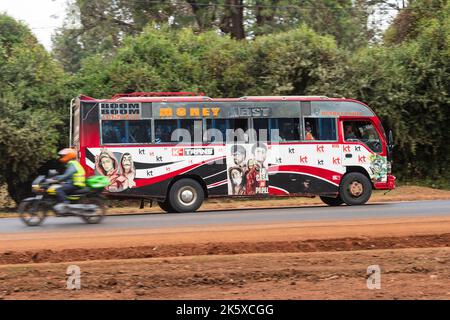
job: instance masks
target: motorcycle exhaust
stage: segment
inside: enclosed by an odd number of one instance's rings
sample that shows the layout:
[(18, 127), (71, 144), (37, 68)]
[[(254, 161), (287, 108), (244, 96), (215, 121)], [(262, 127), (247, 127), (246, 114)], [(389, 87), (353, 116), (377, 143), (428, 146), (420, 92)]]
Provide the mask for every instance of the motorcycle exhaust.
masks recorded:
[(61, 204), (57, 204), (54, 208), (57, 213), (61, 214), (65, 214), (82, 215), (95, 213), (99, 207), (97, 205), (93, 204), (65, 204), (59, 203)]
[(90, 213), (94, 213), (98, 208), (98, 206), (93, 204), (70, 204), (68, 205), (67, 206), (67, 210), (74, 214)]

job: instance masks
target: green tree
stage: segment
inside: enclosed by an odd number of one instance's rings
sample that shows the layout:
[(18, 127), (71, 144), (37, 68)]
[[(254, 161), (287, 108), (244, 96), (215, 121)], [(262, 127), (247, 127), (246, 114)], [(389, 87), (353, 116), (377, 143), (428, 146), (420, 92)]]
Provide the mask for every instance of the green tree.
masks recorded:
[(127, 38), (115, 56), (106, 59), (100, 54), (88, 58), (83, 61), (82, 67), (75, 79), (84, 93), (95, 96), (107, 96), (120, 92), (143, 91), (183, 91), (188, 90), (205, 92), (216, 96), (240, 94), (254, 84), (252, 77), (247, 71), (250, 56), (247, 43), (234, 40), (211, 31), (197, 35), (190, 29), (176, 30), (166, 27), (147, 27), (140, 36)]
[[(442, 0), (441, 6), (414, 21), (414, 32), (401, 32), (403, 38), (388, 44), (364, 48), (348, 56), (344, 66), (336, 66), (320, 83), (327, 84), (321, 89), (338, 95), (356, 98), (369, 104), (382, 119), (387, 127), (393, 129), (396, 146), (394, 171), (403, 179), (428, 179), (432, 181), (444, 181), (448, 188), (450, 155), (449, 141), (450, 103), (449, 91), (450, 87), (450, 5)], [(415, 7), (419, 3), (415, 2), (408, 10), (410, 15), (416, 16)], [(419, 5), (419, 13), (423, 13), (423, 7)], [(389, 29), (387, 33), (392, 33), (394, 29)], [(422, 5), (430, 1), (423, 0)]]
[(319, 35), (305, 25), (297, 29), (271, 36), (262, 36), (253, 41), (244, 42), (233, 39), (228, 36), (222, 36), (212, 31), (196, 34), (190, 29), (174, 30), (168, 27), (148, 27), (140, 36), (127, 38), (115, 56), (106, 59), (101, 55), (95, 55), (84, 60), (80, 71), (75, 79), (83, 93), (99, 97), (105, 97), (120, 92), (145, 91), (183, 91), (188, 90), (204, 92), (211, 96), (225, 97), (262, 94), (301, 94), (308, 93), (312, 85), (321, 79), (319, 75), (327, 69), (339, 63), (340, 59), (336, 44), (332, 37)]
[(0, 183), (7, 183), (10, 194), (14, 200), (20, 199), (29, 189), (30, 180), (47, 161), (55, 156), (56, 147), (62, 143), (59, 132), (65, 130), (60, 119), (64, 119), (66, 103), (66, 78), (62, 70), (38, 42), (26, 27), (3, 13), (0, 17), (0, 111), (2, 118), (0, 125)]
[(321, 36), (305, 25), (299, 28), (282, 33), (272, 35), (262, 36), (256, 39), (252, 45), (253, 56), (253, 62), (250, 67), (250, 73), (254, 75), (257, 80), (256, 85), (250, 88), (250, 93), (255, 95), (259, 94), (264, 95), (270, 94), (279, 95), (299, 95), (312, 94), (321, 95), (325, 93), (320, 89), (323, 79), (322, 75), (330, 69), (334, 68), (339, 65), (341, 60), (339, 51), (335, 41), (331, 36)]
[(30, 187), (30, 182), (45, 165), (47, 161), (55, 157), (60, 137), (57, 127), (61, 125), (61, 121), (54, 113), (41, 109), (35, 109), (31, 108), (24, 110), (22, 105), (12, 100), (3, 97), (0, 101), (0, 110), (3, 119), (0, 123), (0, 154), (2, 154), (0, 162), (0, 183), (6, 183), (8, 187), (8, 191), (10, 195), (16, 202), (28, 194)]
[(165, 25), (173, 29), (191, 28), (195, 33), (213, 31), (240, 40), (251, 40), (257, 37), (296, 29), (302, 25), (306, 25), (321, 35), (332, 35), (340, 46), (353, 49), (366, 45), (374, 35), (374, 30), (368, 27), (369, 10), (376, 5), (388, 1), (382, 0), (360, 0), (356, 1), (346, 0), (306, 0), (301, 2), (293, 0), (196, 0), (160, 1), (142, 0), (138, 1), (118, 0), (71, 0), (66, 21), (53, 38), (53, 51), (55, 56), (64, 66), (66, 70), (73, 73), (81, 67), (81, 60), (94, 54), (100, 53), (104, 56), (112, 56), (121, 47), (126, 36), (137, 36), (149, 24), (159, 27)]

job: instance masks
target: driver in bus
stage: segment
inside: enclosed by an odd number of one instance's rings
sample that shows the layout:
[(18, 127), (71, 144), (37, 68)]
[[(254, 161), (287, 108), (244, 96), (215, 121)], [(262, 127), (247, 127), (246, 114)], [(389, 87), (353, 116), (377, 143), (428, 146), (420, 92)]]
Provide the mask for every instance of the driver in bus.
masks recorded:
[(349, 124), (345, 126), (345, 130), (344, 135), (345, 140), (353, 140), (358, 139), (354, 131), (353, 125)]
[(68, 194), (75, 192), (76, 190), (84, 188), (86, 186), (85, 181), (85, 170), (81, 165), (76, 159), (77, 155), (75, 150), (71, 148), (66, 148), (58, 152), (60, 162), (66, 164), (66, 169), (64, 173), (50, 179), (53, 184), (58, 182), (62, 184), (61, 187), (57, 188), (56, 192), (58, 203), (54, 206), (54, 210), (59, 213), (63, 212), (66, 204), (70, 203), (66, 198)]

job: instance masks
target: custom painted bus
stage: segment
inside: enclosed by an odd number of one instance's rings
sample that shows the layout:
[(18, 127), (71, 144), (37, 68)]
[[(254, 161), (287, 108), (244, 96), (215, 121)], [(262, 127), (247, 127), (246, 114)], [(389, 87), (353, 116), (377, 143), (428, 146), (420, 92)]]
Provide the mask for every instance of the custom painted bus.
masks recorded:
[(197, 210), (206, 198), (223, 197), (263, 198), (277, 196), (319, 196), (325, 204), (332, 206), (365, 204), (369, 199), (373, 189), (391, 190), (395, 188), (395, 177), (391, 175), (392, 133), (386, 134), (379, 119), (370, 107), (356, 100), (321, 96), (262, 96), (215, 99), (189, 92), (139, 93), (119, 94), (109, 99), (96, 99), (82, 95), (71, 101), (71, 144), (78, 152), (79, 159), (88, 175), (97, 174), (108, 176), (110, 183), (106, 192), (108, 196), (116, 198), (133, 198), (156, 201), (162, 209), (168, 212), (191, 212)]

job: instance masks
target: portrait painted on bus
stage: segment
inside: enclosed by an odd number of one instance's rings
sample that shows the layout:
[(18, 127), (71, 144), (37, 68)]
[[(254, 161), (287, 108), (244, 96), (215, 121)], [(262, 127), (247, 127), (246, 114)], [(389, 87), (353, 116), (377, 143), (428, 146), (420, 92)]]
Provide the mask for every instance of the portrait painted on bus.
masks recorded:
[(99, 155), (95, 156), (95, 168), (97, 173), (109, 178), (110, 185), (105, 189), (110, 192), (120, 192), (133, 187), (136, 185), (134, 181), (135, 175), (135, 167), (130, 153), (124, 153), (120, 158), (119, 162), (113, 152), (105, 148), (102, 148)]
[(136, 172), (134, 164), (132, 157), (130, 153), (124, 153), (121, 158), (120, 163), (120, 175), (118, 179), (120, 182), (122, 186), (122, 190), (135, 187), (136, 183), (134, 181), (134, 177), (135, 179)]
[(257, 143), (253, 145), (234, 145), (230, 146), (229, 157), (227, 157), (228, 177), (228, 193), (231, 195), (245, 195), (268, 194), (268, 181), (267, 158), (267, 146), (262, 143)]
[(247, 151), (243, 145), (232, 145), (230, 150), (231, 158), (227, 157), (228, 171), (228, 187), (230, 195), (246, 195), (246, 163)]
[(254, 194), (268, 194), (268, 172), (267, 157), (268, 149), (266, 143), (255, 143), (252, 147), (252, 154), (254, 161), (254, 170), (256, 171), (255, 182), (251, 189)]

